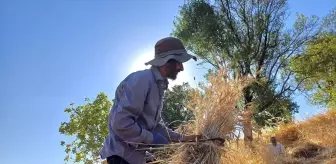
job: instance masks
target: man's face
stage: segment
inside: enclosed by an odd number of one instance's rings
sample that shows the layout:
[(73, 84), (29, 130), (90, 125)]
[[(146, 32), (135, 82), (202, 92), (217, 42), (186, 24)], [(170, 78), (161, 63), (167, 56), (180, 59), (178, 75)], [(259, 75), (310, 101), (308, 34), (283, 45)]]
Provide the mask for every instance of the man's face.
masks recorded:
[(271, 137), (270, 141), (271, 141), (272, 144), (276, 144), (276, 138), (275, 137)]
[(177, 75), (179, 72), (184, 70), (183, 65), (183, 64), (175, 60), (171, 60), (167, 62), (166, 65), (166, 74), (167, 78), (172, 79), (170, 80), (175, 80), (177, 77)]

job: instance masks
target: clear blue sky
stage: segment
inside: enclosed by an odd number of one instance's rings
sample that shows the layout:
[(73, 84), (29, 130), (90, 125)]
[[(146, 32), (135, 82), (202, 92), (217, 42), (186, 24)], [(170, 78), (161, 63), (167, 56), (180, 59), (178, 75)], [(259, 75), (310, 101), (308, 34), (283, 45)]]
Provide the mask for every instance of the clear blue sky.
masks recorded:
[[(57, 130), (61, 122), (68, 118), (63, 111), (71, 102), (82, 103), (85, 97), (95, 98), (96, 94), (102, 91), (108, 94), (111, 100), (113, 96), (113, 92), (119, 81), (127, 75), (129, 66), (133, 63), (133, 59), (139, 56), (137, 52), (154, 44), (159, 39), (169, 35), (173, 28), (173, 21), (183, 0), (145, 0), (141, 1), (131, 0), (32, 0), (0, 0), (0, 88), (1, 93), (0, 102), (0, 151), (1, 159), (0, 163), (11, 164), (25, 163), (30, 164), (63, 164), (64, 150), (60, 145), (60, 140), (64, 139)], [(325, 15), (331, 8), (336, 6), (336, 2), (332, 0), (291, 0), (290, 5), (292, 13), (298, 12), (309, 15), (314, 14), (321, 16)], [(301, 113), (314, 111), (313, 107), (307, 104), (303, 97), (298, 97)], [(290, 17), (290, 22), (294, 17)]]

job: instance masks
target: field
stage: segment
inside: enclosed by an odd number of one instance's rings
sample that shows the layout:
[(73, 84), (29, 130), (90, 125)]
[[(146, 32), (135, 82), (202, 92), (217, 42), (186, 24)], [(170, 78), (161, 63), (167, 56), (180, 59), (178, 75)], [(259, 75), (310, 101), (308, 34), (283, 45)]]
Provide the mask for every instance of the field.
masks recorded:
[[(235, 107), (239, 99), (243, 89), (250, 81), (247, 79), (239, 81), (227, 81), (220, 78), (224, 72), (220, 72), (219, 76), (210, 76), (209, 85), (199, 90), (195, 89), (191, 94), (192, 100), (187, 104), (188, 108), (193, 109), (196, 118), (186, 126), (179, 129), (184, 133), (202, 134), (207, 138), (214, 138), (219, 137), (228, 139), (224, 147), (219, 147), (213, 143), (200, 144), (196, 143), (181, 144), (174, 150), (170, 149), (168, 150), (156, 151), (157, 155), (163, 163), (184, 164), (219, 164), (224, 163), (239, 164), (309, 164), (336, 163), (336, 112), (330, 109), (326, 112), (307, 119), (300, 122), (293, 122), (285, 124), (280, 124), (275, 128), (264, 129), (259, 133), (254, 135), (254, 139), (250, 146), (245, 146), (242, 140), (232, 137), (235, 130), (235, 125), (240, 121), (239, 116), (241, 114)], [(276, 157), (272, 156), (268, 151), (267, 147), (270, 143), (269, 138), (274, 135), (279, 143), (283, 144), (286, 150), (286, 154)]]
[[(318, 115), (301, 122), (282, 125), (277, 129), (270, 130), (254, 141), (253, 145), (255, 150), (245, 148), (241, 142), (239, 145), (233, 143), (229, 144), (228, 152), (223, 153), (223, 163), (241, 164), (245, 163), (254, 164), (266, 164), (270, 163), (279, 164), (317, 164), (336, 163), (336, 112), (329, 111), (323, 114)], [(272, 157), (265, 148), (269, 141), (269, 136), (276, 136), (279, 143), (283, 144), (286, 149), (286, 154), (278, 157)]]
[[(317, 115), (306, 120), (300, 122), (281, 125), (278, 128), (265, 130), (266, 131), (253, 141), (252, 148), (244, 146), (244, 144), (242, 140), (231, 141), (226, 143), (224, 150), (219, 151), (220, 155), (220, 159), (216, 158), (210, 161), (209, 160), (201, 162), (211, 164), (215, 163), (244, 164), (336, 164), (336, 112), (329, 111), (325, 113)], [(185, 146), (176, 150), (180, 151), (166, 150), (157, 151), (157, 155), (161, 156), (160, 163), (194, 163), (199, 158), (205, 158), (198, 156), (195, 157), (195, 153), (198, 155), (203, 154), (197, 151), (198, 146), (183, 145)], [(267, 149), (267, 145), (269, 144), (269, 136), (276, 136), (279, 143), (283, 144), (286, 150), (286, 154), (277, 157), (271, 156)], [(207, 150), (204, 154), (215, 153), (210, 150)], [(179, 161), (175, 161), (177, 157)], [(188, 160), (188, 162), (184, 161), (182, 160)]]

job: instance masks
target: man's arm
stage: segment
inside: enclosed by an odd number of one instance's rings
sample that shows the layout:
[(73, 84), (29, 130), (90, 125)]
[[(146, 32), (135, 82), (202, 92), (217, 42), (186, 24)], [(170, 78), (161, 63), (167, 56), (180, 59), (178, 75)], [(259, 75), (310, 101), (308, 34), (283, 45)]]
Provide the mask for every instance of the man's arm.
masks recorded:
[(175, 132), (164, 125), (164, 123), (162, 119), (161, 120), (157, 126), (155, 127), (154, 131), (161, 134), (165, 137), (170, 141), (174, 142), (178, 142), (181, 141), (183, 135), (176, 132)]
[(136, 120), (141, 114), (143, 110), (144, 104), (149, 87), (149, 83), (147, 77), (142, 74), (142, 72), (138, 74), (132, 74), (123, 82), (120, 94), (121, 94), (120, 99), (118, 103), (116, 108), (112, 111), (111, 120), (112, 129), (114, 130), (116, 134), (124, 140), (129, 142), (142, 143), (152, 143), (153, 139), (153, 134), (147, 130), (141, 127), (136, 121)]
[(162, 119), (161, 120), (159, 124), (158, 124), (154, 130), (156, 132), (161, 134), (165, 137), (171, 142), (182, 142), (193, 141), (197, 141), (199, 139), (203, 138), (203, 136), (199, 134), (197, 135), (185, 135), (175, 132), (167, 127), (165, 125)]

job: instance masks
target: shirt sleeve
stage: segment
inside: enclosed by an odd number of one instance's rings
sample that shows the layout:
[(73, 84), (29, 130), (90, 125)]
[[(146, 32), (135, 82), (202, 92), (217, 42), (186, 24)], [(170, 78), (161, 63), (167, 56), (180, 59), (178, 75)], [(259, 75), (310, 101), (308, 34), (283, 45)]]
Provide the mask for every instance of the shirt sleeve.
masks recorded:
[(169, 140), (175, 142), (180, 142), (178, 141), (182, 138), (182, 134), (175, 132), (167, 127), (165, 125), (162, 119), (161, 120), (158, 124), (154, 129), (154, 131), (163, 135), (164, 136)]
[(149, 87), (149, 82), (147, 78), (139, 73), (141, 75), (135, 74), (131, 75), (121, 84), (119, 93), (121, 94), (120, 99), (115, 109), (113, 109), (111, 117), (111, 122), (112, 128), (118, 136), (124, 140), (129, 142), (142, 143), (152, 143), (153, 139), (153, 134), (144, 128), (141, 127), (136, 121), (136, 120), (141, 114), (143, 110), (145, 101)]

